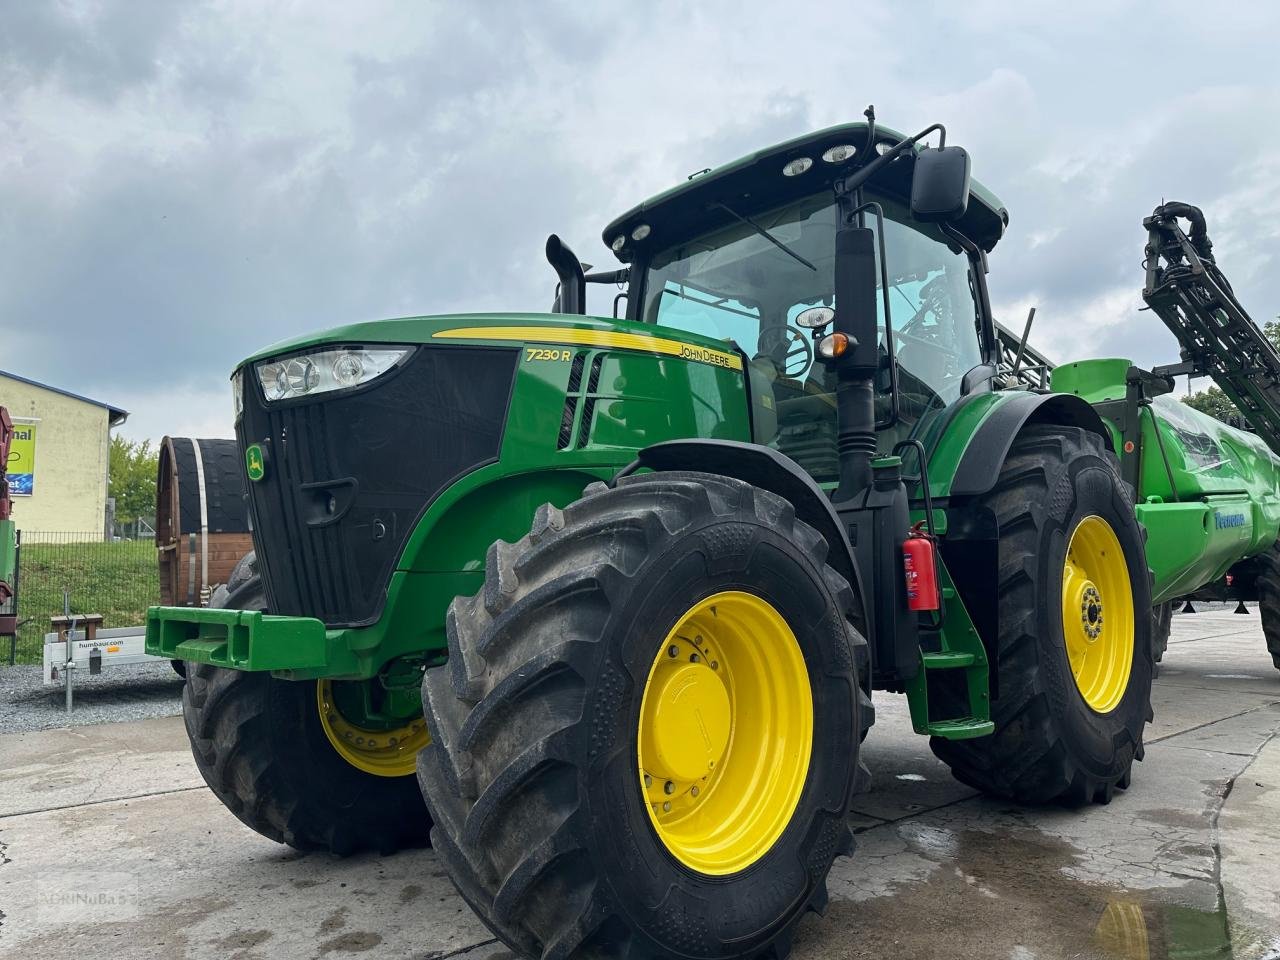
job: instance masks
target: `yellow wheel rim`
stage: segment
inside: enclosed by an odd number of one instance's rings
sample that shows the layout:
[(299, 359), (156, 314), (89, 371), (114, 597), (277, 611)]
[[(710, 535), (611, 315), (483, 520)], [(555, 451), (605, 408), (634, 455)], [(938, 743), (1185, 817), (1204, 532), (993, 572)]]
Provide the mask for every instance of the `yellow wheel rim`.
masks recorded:
[(352, 723), (343, 716), (334, 700), (332, 680), (322, 679), (316, 685), (318, 711), (325, 734), (337, 753), (349, 764), (369, 774), (387, 777), (400, 777), (415, 774), (416, 754), (431, 741), (424, 719), (418, 718), (393, 729), (373, 729)]
[(1061, 604), (1063, 629), (1070, 666), (1077, 688), (1087, 704), (1097, 713), (1108, 713), (1118, 705), (1128, 686), (1134, 651), (1135, 619), (1131, 585), (1124, 553), (1111, 526), (1099, 516), (1088, 516), (1079, 522), (1072, 534), (1063, 567)]
[(650, 670), (642, 700), (638, 737), (639, 784), (653, 825), (665, 848), (683, 864), (703, 874), (726, 875), (745, 869), (765, 855), (790, 823), (806, 782), (812, 747), (814, 709), (806, 664), (794, 633), (772, 604), (752, 594), (730, 590), (706, 598), (682, 615), (663, 641)]

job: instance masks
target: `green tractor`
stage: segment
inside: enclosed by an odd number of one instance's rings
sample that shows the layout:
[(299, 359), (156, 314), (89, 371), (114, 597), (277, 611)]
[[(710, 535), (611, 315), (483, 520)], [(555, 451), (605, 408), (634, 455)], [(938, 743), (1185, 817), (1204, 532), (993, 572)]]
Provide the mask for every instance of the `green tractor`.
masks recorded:
[[(262, 835), (305, 849), (389, 851), (429, 839), (461, 894), (504, 944), (529, 957), (785, 956), (799, 917), (823, 909), (832, 859), (852, 852), (849, 800), (869, 783), (859, 748), (874, 720), (873, 691), (906, 692), (914, 728), (965, 783), (1025, 803), (1109, 801), (1142, 757), (1153, 670), (1153, 607), (1275, 543), (1280, 520), (1270, 451), (1244, 434), (1222, 433), (1271, 488), (1215, 486), (1188, 456), (1205, 424), (1157, 430), (1161, 378), (1109, 360), (1056, 368), (1051, 390), (1031, 388), (1036, 372), (1007, 362), (986, 289), (987, 259), (1008, 223), (999, 200), (970, 179), (970, 158), (936, 125), (910, 138), (868, 121), (824, 129), (700, 175), (616, 218), (603, 233), (621, 268), (589, 274), (555, 236), (546, 249), (559, 281), (553, 313), (434, 316), (356, 324), (274, 346), (246, 360), (233, 375), (237, 435), (244, 451), (255, 547), (208, 609), (152, 608), (147, 651), (189, 662), (183, 709), (200, 772), (229, 810)], [(586, 284), (619, 285), (612, 318), (584, 315)], [(1161, 456), (1132, 457), (1161, 441)]]

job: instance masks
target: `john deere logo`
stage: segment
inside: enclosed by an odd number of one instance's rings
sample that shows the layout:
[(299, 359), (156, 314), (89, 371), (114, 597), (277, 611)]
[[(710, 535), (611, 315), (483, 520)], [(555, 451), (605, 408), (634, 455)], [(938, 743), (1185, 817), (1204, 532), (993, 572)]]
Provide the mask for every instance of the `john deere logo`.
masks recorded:
[(249, 479), (254, 482), (261, 481), (265, 475), (265, 459), (263, 451), (260, 445), (254, 444), (247, 448), (245, 456), (246, 470)]

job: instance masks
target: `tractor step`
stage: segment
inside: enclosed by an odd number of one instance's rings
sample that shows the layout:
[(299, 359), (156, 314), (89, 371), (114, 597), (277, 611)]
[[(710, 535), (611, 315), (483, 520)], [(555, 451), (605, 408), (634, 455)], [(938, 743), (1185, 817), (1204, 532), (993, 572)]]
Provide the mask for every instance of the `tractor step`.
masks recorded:
[(929, 735), (955, 740), (968, 739), (986, 736), (994, 732), (995, 725), (993, 721), (973, 718), (959, 718), (950, 720), (936, 721), (928, 724), (926, 730)]
[(977, 659), (972, 652), (962, 651), (947, 651), (943, 652), (922, 652), (922, 661), (926, 670), (949, 669), (958, 669), (972, 667)]
[(989, 672), (986, 651), (977, 630), (954, 585), (949, 571), (944, 563), (939, 565), (939, 579), (943, 604), (941, 623), (921, 624), (922, 646), (918, 671), (906, 684), (913, 728), (917, 733), (948, 739), (967, 739), (990, 735), (995, 729), (990, 717)]

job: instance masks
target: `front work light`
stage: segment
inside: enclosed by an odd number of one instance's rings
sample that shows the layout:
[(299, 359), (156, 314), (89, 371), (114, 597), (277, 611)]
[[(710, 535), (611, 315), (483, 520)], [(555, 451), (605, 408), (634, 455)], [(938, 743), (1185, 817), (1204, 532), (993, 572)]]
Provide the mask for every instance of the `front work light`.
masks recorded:
[(326, 350), (258, 363), (255, 369), (267, 401), (278, 401), (358, 386), (369, 382), (396, 367), (411, 351), (405, 348), (381, 348), (352, 347)]
[(798, 314), (795, 320), (796, 325), (803, 328), (816, 330), (824, 327), (832, 322), (836, 318), (834, 309), (824, 306), (815, 306), (807, 309)]
[(808, 157), (798, 157), (787, 162), (782, 169), (782, 174), (788, 177), (792, 177), (800, 175), (806, 172), (812, 167), (813, 163), (812, 159)]
[(841, 144), (829, 148), (822, 155), (822, 160), (827, 163), (834, 164), (842, 163), (855, 156), (857, 150), (856, 146), (849, 144)]

